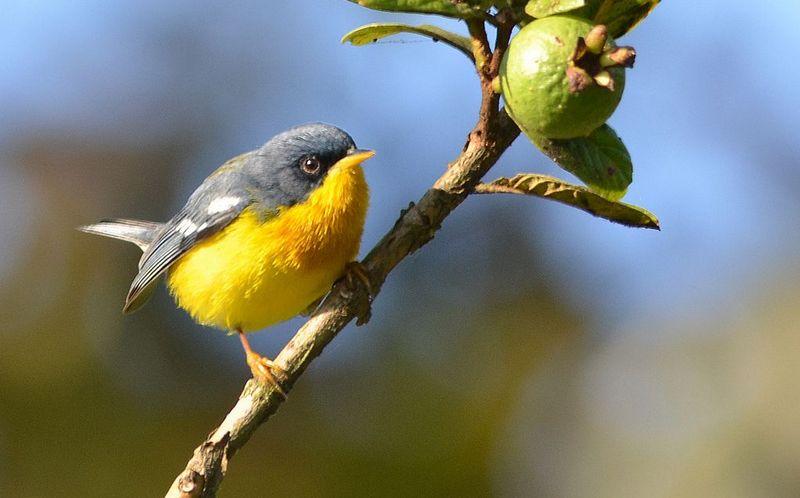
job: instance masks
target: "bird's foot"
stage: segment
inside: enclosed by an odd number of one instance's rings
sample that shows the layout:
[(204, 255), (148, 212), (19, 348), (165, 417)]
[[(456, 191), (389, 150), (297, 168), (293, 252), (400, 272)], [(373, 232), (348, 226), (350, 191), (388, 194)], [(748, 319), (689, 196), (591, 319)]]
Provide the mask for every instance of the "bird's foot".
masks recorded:
[(371, 306), (373, 298), (373, 289), (369, 273), (363, 264), (357, 261), (350, 261), (345, 268), (344, 282), (348, 291), (352, 292), (356, 290), (359, 282), (364, 285), (367, 292), (368, 300), (364, 309), (357, 318), (356, 324), (359, 326), (367, 323), (371, 317)]
[(246, 360), (254, 379), (260, 382), (274, 386), (285, 399), (287, 395), (280, 385), (276, 375), (281, 377), (285, 375), (285, 371), (276, 365), (272, 360), (253, 352), (246, 353)]
[(285, 377), (286, 373), (283, 369), (275, 364), (272, 360), (257, 353), (252, 350), (246, 337), (243, 332), (239, 331), (239, 336), (244, 348), (246, 356), (246, 361), (255, 380), (262, 383), (273, 386), (285, 399), (287, 395), (278, 381), (278, 377)]
[(351, 290), (355, 290), (357, 285), (356, 280), (360, 282), (364, 285), (371, 301), (373, 294), (372, 285), (368, 271), (363, 264), (357, 261), (352, 261), (347, 263), (345, 269), (345, 278), (347, 286)]

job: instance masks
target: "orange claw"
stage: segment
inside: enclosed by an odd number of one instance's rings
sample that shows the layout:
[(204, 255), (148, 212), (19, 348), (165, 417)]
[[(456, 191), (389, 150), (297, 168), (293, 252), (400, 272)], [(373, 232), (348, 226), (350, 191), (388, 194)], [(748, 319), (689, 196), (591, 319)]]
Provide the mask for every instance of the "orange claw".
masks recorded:
[(274, 386), (277, 391), (285, 398), (288, 396), (279, 383), (275, 373), (281, 376), (285, 375), (285, 371), (279, 367), (271, 360), (253, 351), (246, 336), (241, 330), (237, 330), (238, 334), (246, 355), (246, 361), (252, 373), (254, 379), (260, 382)]
[(357, 261), (352, 261), (346, 264), (344, 279), (345, 285), (349, 292), (351, 292), (356, 289), (356, 280), (358, 280), (366, 287), (368, 301), (365, 308), (357, 318), (356, 325), (359, 326), (367, 323), (371, 317), (371, 306), (373, 298), (373, 289), (369, 274), (364, 265)]
[(367, 270), (359, 261), (352, 261), (346, 264), (345, 271), (346, 269), (345, 277), (348, 288), (353, 289), (355, 288), (355, 279), (357, 279), (364, 284), (365, 287), (371, 300), (373, 296), (372, 284)]

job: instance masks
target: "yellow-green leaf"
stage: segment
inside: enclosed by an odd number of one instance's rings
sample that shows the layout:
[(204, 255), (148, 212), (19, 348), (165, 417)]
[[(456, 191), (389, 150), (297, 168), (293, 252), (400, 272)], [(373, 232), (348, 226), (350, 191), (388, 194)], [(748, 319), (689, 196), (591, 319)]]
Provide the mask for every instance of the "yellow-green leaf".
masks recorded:
[(660, 225), (656, 216), (643, 208), (617, 201), (607, 199), (583, 187), (570, 184), (554, 177), (536, 174), (519, 174), (511, 178), (501, 177), (487, 184), (479, 184), (475, 189), (475, 193), (483, 194), (494, 193), (525, 194), (552, 200), (580, 209), (591, 214), (625, 226), (645, 228), (660, 230)]
[(660, 0), (587, 0), (586, 6), (573, 13), (591, 20), (598, 24), (605, 24), (608, 28), (609, 34), (615, 38), (621, 37), (632, 29), (642, 20), (659, 4)]
[(429, 25), (412, 26), (398, 23), (375, 23), (359, 27), (344, 35), (341, 41), (342, 43), (349, 42), (354, 45), (359, 46), (375, 42), (380, 39), (400, 33), (412, 33), (428, 37), (436, 41), (440, 41), (460, 51), (474, 61), (474, 57), (472, 52), (470, 39), (435, 26)]
[(530, 135), (535, 145), (564, 169), (575, 175), (595, 192), (611, 200), (617, 200), (623, 197), (632, 180), (633, 166), (627, 149), (611, 127), (606, 124), (594, 130), (589, 136), (570, 139), (551, 139)]
[(435, 14), (449, 17), (464, 18), (472, 18), (481, 17), (485, 14), (485, 10), (492, 4), (492, 0), (349, 0), (353, 2), (370, 9), (386, 11), (418, 13)]
[(525, 7), (525, 13), (533, 17), (538, 18), (546, 17), (552, 15), (567, 12), (585, 6), (585, 0), (530, 0)]

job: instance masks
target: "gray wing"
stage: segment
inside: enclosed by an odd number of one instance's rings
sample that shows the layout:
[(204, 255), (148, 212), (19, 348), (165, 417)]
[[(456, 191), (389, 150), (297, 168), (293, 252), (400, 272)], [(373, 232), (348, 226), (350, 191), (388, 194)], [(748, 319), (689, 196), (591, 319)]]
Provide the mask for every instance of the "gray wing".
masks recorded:
[(176, 216), (169, 221), (145, 251), (139, 263), (139, 272), (133, 280), (123, 308), (124, 313), (133, 312), (144, 304), (155, 288), (159, 278), (176, 260), (201, 240), (219, 231), (236, 219), (239, 215), (253, 200), (250, 194), (250, 184), (245, 176), (231, 162), (245, 160), (242, 155), (229, 162), (209, 177), (190, 197), (186, 204)]

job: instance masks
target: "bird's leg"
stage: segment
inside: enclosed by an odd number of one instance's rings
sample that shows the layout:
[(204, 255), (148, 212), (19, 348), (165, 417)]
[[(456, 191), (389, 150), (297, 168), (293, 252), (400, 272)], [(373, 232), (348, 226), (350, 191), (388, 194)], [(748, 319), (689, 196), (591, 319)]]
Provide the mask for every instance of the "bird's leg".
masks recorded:
[(356, 289), (356, 279), (363, 284), (367, 291), (368, 302), (365, 311), (358, 316), (357, 321), (357, 325), (362, 325), (368, 322), (371, 316), (371, 307), (373, 296), (373, 287), (367, 270), (364, 265), (357, 261), (352, 261), (346, 264), (344, 279), (346, 287), (351, 291)]
[(253, 351), (246, 336), (241, 329), (236, 329), (246, 355), (246, 361), (252, 372), (254, 378), (258, 381), (273, 385), (282, 396), (286, 399), (286, 394), (280, 385), (274, 373), (282, 376), (286, 373), (271, 360)]

